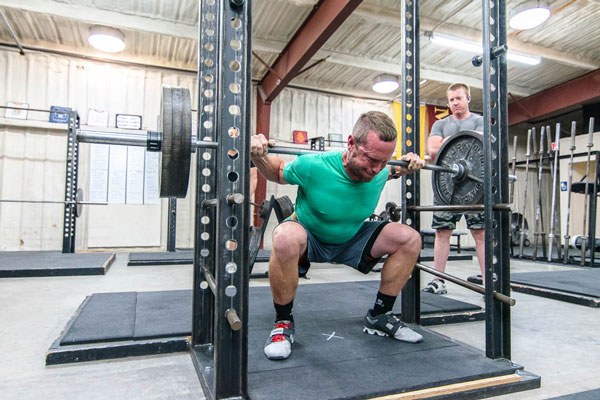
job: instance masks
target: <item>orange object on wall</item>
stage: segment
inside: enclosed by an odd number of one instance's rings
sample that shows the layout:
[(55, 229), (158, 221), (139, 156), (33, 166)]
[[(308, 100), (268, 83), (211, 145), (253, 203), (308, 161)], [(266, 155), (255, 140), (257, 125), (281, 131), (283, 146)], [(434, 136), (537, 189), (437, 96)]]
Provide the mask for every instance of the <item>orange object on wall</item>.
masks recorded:
[(293, 142), (296, 144), (306, 144), (308, 141), (308, 136), (307, 131), (295, 130), (293, 132)]

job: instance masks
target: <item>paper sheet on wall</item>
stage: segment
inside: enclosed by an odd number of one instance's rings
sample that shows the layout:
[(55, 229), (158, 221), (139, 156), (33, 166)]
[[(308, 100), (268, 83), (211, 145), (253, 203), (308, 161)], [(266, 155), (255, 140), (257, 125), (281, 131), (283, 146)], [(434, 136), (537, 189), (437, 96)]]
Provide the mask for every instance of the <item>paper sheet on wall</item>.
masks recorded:
[(108, 203), (123, 204), (126, 202), (126, 186), (127, 178), (126, 180), (127, 168), (127, 147), (114, 145), (115, 146), (110, 146), (109, 157), (108, 191)]
[(108, 126), (108, 113), (106, 110), (96, 109), (89, 109), (87, 125), (89, 126), (106, 127)]
[(127, 172), (126, 195), (126, 204), (144, 204), (144, 178), (145, 158), (146, 148), (138, 147), (129, 146), (127, 149)]
[(160, 204), (159, 189), (159, 153), (155, 152), (146, 152), (145, 165), (144, 190), (144, 204)]
[(107, 202), (109, 157), (109, 145), (101, 144), (90, 144), (90, 160), (89, 201), (102, 203)]

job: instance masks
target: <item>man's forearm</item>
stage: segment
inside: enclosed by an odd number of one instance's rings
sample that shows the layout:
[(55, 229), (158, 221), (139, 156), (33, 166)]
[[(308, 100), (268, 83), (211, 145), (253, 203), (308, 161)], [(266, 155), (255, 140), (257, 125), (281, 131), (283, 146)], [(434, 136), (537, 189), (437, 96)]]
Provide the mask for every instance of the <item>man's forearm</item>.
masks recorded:
[(280, 184), (284, 184), (286, 183), (283, 177), (283, 168), (285, 164), (284, 160), (277, 156), (273, 155), (265, 155), (263, 156), (252, 156), (252, 161), (257, 168), (260, 173), (268, 180)]

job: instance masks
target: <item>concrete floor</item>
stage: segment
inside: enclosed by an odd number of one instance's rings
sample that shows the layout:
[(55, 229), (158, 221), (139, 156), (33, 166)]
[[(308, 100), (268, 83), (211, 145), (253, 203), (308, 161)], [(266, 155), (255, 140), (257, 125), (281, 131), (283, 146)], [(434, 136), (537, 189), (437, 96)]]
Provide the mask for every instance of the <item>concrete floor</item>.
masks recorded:
[[(191, 265), (127, 267), (127, 253), (121, 253), (105, 276), (52, 277), (44, 278), (0, 278), (0, 400), (48, 399), (95, 399), (204, 399), (203, 393), (189, 355), (182, 353), (45, 367), (45, 354), (87, 295), (103, 292), (191, 289), (192, 269)], [(572, 304), (519, 293), (512, 293), (517, 302), (512, 313), (512, 360), (524, 366), (526, 370), (542, 377), (542, 388), (500, 397), (496, 399), (544, 399), (600, 387), (600, 309)], [(363, 275), (347, 267), (322, 264), (310, 269), (310, 280), (301, 280), (301, 284), (378, 279), (378, 274)], [(471, 322), (429, 328), (485, 351), (485, 322)], [(447, 272), (465, 278), (478, 272), (476, 261), (453, 261), (448, 264)], [(564, 267), (540, 263), (513, 261), (511, 265), (512, 272), (521, 272), (568, 269)], [(461, 300), (483, 305), (482, 296), (450, 283), (448, 295)], [(251, 285), (269, 284), (263, 279), (252, 279)], [(259, 272), (267, 267), (259, 263), (253, 272)], [(422, 280), (425, 284), (430, 276), (423, 275)]]

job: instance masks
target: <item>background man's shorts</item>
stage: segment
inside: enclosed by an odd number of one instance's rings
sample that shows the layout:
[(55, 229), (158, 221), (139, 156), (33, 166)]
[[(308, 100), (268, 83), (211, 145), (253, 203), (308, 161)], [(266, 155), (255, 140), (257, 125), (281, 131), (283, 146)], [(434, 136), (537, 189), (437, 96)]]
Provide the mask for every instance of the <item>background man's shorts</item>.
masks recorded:
[[(432, 228), (435, 229), (448, 229), (452, 230), (456, 229), (456, 223), (463, 217), (463, 213), (459, 213), (447, 211), (439, 211), (434, 213), (433, 217)], [(467, 225), (468, 229), (484, 229), (484, 212), (476, 212), (474, 213), (464, 213)]]

